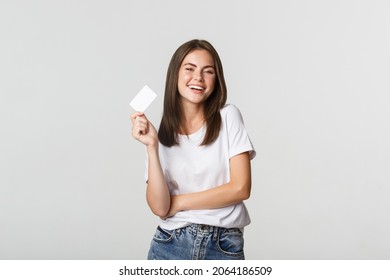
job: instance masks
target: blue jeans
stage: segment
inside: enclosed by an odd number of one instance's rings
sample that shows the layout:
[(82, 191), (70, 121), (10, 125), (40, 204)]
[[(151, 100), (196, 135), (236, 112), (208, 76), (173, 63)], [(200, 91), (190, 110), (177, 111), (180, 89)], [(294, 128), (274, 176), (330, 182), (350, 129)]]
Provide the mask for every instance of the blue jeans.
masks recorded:
[(207, 260), (244, 260), (245, 258), (243, 249), (244, 245), (243, 233), (237, 228), (228, 229), (213, 226), (194, 224), (182, 228), (171, 230), (164, 229), (158, 226), (152, 241), (148, 256), (148, 260)]

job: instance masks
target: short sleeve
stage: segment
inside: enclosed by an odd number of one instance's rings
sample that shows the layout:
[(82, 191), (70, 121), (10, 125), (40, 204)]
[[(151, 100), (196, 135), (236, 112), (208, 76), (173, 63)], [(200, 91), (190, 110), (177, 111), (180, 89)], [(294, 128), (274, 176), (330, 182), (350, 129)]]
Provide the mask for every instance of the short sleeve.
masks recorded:
[(251, 161), (256, 155), (256, 152), (250, 139), (246, 129), (244, 123), (241, 113), (237, 107), (233, 105), (228, 105), (226, 116), (226, 123), (228, 135), (229, 149), (229, 158), (244, 152), (249, 152)]

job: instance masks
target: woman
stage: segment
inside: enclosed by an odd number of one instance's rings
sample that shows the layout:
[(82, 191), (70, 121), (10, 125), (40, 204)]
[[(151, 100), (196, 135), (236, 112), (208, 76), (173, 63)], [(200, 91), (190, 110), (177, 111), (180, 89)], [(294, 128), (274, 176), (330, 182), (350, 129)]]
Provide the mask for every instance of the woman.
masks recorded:
[(204, 40), (192, 40), (179, 47), (174, 54), (168, 68), (165, 91), (163, 115), (158, 132), (142, 112), (136, 112), (131, 117), (133, 125), (132, 135), (146, 146), (147, 154), (147, 169), (146, 173), (147, 191), (147, 201), (152, 212), (161, 218), (149, 250), (148, 259), (230, 259), (235, 260), (244, 259), (243, 240), (243, 228), (251, 222), (243, 201), (249, 198), (251, 187), (251, 171), (250, 160), (255, 157), (255, 152), (245, 129), (239, 109), (232, 105), (226, 105), (227, 94), (222, 65), (218, 54), (212, 45)]

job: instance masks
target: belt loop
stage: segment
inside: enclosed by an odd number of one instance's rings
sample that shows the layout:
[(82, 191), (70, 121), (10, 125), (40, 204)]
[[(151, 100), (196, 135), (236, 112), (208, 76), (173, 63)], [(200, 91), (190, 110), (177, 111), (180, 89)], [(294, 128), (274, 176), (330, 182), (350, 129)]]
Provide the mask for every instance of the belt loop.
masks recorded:
[(213, 240), (216, 241), (218, 236), (219, 228), (220, 227), (214, 226), (213, 236)]

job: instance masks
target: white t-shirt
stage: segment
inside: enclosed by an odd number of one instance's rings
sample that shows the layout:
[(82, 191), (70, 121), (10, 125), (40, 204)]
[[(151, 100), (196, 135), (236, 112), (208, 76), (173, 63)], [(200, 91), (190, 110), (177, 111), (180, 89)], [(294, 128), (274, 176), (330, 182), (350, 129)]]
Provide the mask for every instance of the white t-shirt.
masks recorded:
[[(240, 111), (233, 105), (226, 105), (220, 110), (222, 121), (220, 133), (216, 141), (209, 145), (205, 146), (200, 146), (206, 131), (205, 125), (198, 131), (190, 135), (179, 135), (179, 145), (175, 145), (171, 147), (166, 147), (160, 143), (159, 148), (159, 155), (162, 169), (171, 194), (175, 195), (202, 191), (230, 182), (230, 177), (229, 160), (236, 155), (245, 152), (250, 152), (250, 159), (254, 158), (256, 153), (246, 131)], [(238, 204), (216, 209), (196, 210), (190, 210), (178, 212), (177, 214), (160, 222), (160, 227), (171, 230), (186, 226), (191, 223), (203, 224), (228, 228), (243, 228), (250, 223), (250, 218), (244, 203), (242, 202)], [(145, 180), (147, 181), (148, 171), (146, 167)]]

